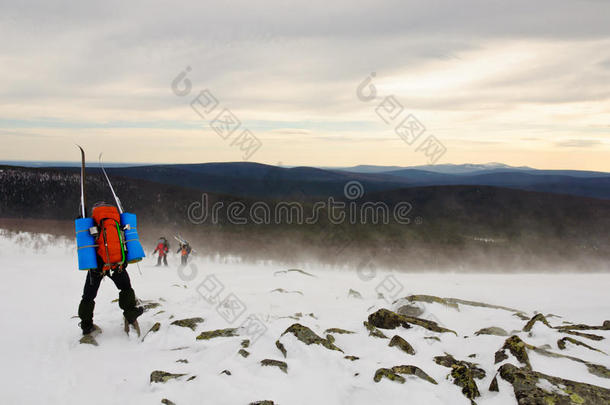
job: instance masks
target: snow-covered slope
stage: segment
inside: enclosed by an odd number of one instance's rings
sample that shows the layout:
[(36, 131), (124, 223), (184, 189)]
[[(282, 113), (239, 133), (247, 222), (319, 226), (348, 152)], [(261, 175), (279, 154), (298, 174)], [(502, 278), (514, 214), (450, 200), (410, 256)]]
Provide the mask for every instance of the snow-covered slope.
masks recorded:
[[(99, 346), (79, 344), (80, 332), (75, 316), (86, 273), (77, 271), (73, 245), (69, 241), (39, 249), (26, 246), (30, 236), (22, 236), (20, 245), (6, 235), (0, 238), (2, 332), (0, 338), (3, 389), (1, 393), (2, 403), (91, 404), (155, 404), (166, 398), (177, 404), (245, 404), (266, 399), (281, 404), (471, 404), (448, 374), (453, 370), (435, 362), (434, 357), (450, 354), (458, 360), (477, 363), (486, 376), (475, 381), (482, 396), (475, 398), (477, 404), (516, 404), (512, 385), (498, 376), (499, 393), (487, 390), (501, 363), (524, 367), (513, 355), (494, 365), (495, 355), (510, 335), (516, 335), (528, 344), (610, 368), (608, 355), (568, 343), (563, 351), (556, 346), (559, 338), (569, 336), (610, 354), (610, 330), (580, 330), (606, 338), (596, 341), (562, 333), (537, 321), (529, 332), (522, 331), (528, 319), (540, 311), (554, 327), (570, 322), (601, 326), (609, 316), (608, 274), (548, 275), (414, 274), (301, 267), (306, 273), (272, 265), (252, 265), (196, 260), (193, 266), (177, 270), (178, 257), (171, 257), (170, 267), (157, 268), (150, 257), (140, 264), (142, 275), (134, 264), (128, 268), (137, 296), (150, 308), (139, 320), (143, 334), (159, 321), (159, 331), (150, 333), (143, 339), (124, 335), (116, 288), (108, 278), (102, 284), (96, 302), (95, 321), (104, 331), (97, 339)], [(610, 379), (590, 373), (586, 364), (563, 357), (549, 357), (532, 350), (527, 350), (533, 371), (610, 389)], [(372, 337), (362, 323), (380, 308), (421, 313), (417, 316), (457, 332), (438, 333), (417, 325), (379, 330), (389, 338)], [(309, 328), (331, 347), (325, 330), (339, 327), (355, 334), (330, 333), (339, 352), (318, 344), (307, 345), (290, 333), (282, 334), (295, 322)], [(374, 382), (376, 370), (400, 365), (415, 365), (438, 383), (434, 384), (416, 376), (403, 375), (405, 384), (385, 378)], [(458, 298), (509, 307), (504, 309), (475, 306), (454, 301), (434, 302), (420, 294)], [(233, 328), (238, 336), (196, 340), (202, 331)], [(154, 370), (186, 375), (161, 384), (149, 381)], [(415, 350), (414, 356), (388, 344), (395, 334), (405, 339)], [(480, 329), (494, 326), (504, 328), (509, 336), (474, 335)], [(170, 324), (179, 319), (203, 317), (194, 330)], [(265, 358), (287, 363), (286, 373), (277, 367), (260, 365)], [(539, 386), (550, 392), (559, 388), (542, 378)], [(237, 352), (243, 349), (250, 354), (246, 358)], [(249, 347), (241, 347), (245, 339), (250, 340)], [(277, 347), (284, 345), (286, 358)], [(356, 355), (357, 361), (344, 358)]]

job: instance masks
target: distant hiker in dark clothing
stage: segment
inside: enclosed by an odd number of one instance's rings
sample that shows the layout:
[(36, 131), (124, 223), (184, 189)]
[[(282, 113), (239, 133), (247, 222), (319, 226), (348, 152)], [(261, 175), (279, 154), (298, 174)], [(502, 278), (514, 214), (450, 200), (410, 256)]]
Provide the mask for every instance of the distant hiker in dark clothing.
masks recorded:
[(157, 246), (154, 251), (153, 254), (157, 253), (158, 251), (158, 260), (156, 266), (160, 266), (162, 259), (165, 266), (168, 266), (167, 259), (167, 255), (169, 252), (169, 243), (165, 237), (161, 237), (158, 241)]
[(143, 313), (143, 308), (137, 305), (137, 300), (126, 269), (127, 265), (121, 240), (116, 224), (119, 219), (119, 214), (116, 207), (103, 203), (96, 203), (93, 208), (92, 216), (96, 225), (91, 231), (96, 237), (98, 267), (88, 270), (81, 301), (78, 310), (78, 315), (81, 320), (80, 324), (83, 334), (88, 334), (97, 328), (93, 322), (95, 300), (100, 284), (105, 275), (109, 276), (119, 290), (119, 306), (122, 310), (126, 323), (132, 325), (138, 330), (137, 318)]
[(180, 253), (181, 255), (181, 265), (186, 265), (188, 260), (188, 256), (189, 256), (192, 250), (189, 243), (185, 242), (186, 243), (182, 243), (176, 253)]

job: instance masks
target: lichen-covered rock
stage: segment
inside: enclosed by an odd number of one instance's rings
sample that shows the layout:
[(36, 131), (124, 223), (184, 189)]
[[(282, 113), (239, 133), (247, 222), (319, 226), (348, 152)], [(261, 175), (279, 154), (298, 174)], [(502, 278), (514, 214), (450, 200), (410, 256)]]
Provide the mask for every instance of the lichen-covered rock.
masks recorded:
[(368, 322), (364, 320), (363, 324), (365, 327), (369, 332), (369, 336), (371, 336), (379, 338), (383, 338), (387, 339), (388, 338), (384, 333)]
[(329, 334), (329, 333), (340, 334), (354, 334), (355, 332), (339, 328), (328, 328), (330, 329), (326, 329), (324, 333)]
[(220, 374), (224, 374), (229, 376), (233, 375), (232, 374), (230, 370), (226, 370), (226, 369), (222, 371), (221, 370)]
[(418, 317), (424, 313), (424, 309), (419, 306), (411, 304), (406, 304), (408, 305), (403, 305), (399, 307), (396, 311), (398, 314), (406, 316)]
[(359, 360), (359, 357), (351, 355), (347, 355), (345, 356), (344, 357), (344, 358), (350, 360), (350, 361), (354, 361)]
[(161, 326), (162, 325), (158, 322), (156, 322), (146, 333), (142, 338), (142, 342), (150, 333), (155, 333), (159, 331)]
[(159, 370), (156, 370), (151, 373), (150, 378), (150, 382), (153, 383), (164, 383), (172, 379), (176, 379), (186, 375), (187, 374), (174, 374), (167, 372)]
[(492, 380), (488, 389), (489, 391), (494, 392), (499, 392), (499, 388), (497, 378), (497, 376), (494, 376)]
[(382, 308), (368, 316), (368, 322), (372, 325), (379, 328), (386, 329), (394, 329), (405, 324), (406, 324), (405, 317), (387, 309)]
[(187, 382), (195, 380), (197, 377), (198, 376), (194, 375), (190, 377), (186, 380)]
[[(505, 364), (500, 367), (499, 371), (501, 377), (512, 385), (516, 399), (519, 405), (536, 405), (540, 404), (559, 405), (590, 404), (606, 404), (610, 403), (610, 390), (600, 387), (588, 384), (577, 382), (543, 374), (526, 368), (519, 368), (511, 364)], [(553, 386), (553, 390), (547, 390), (540, 385), (541, 380), (545, 380)]]
[(321, 345), (325, 347), (330, 350), (343, 351), (328, 340), (322, 338), (315, 333), (309, 328), (298, 323), (296, 323), (287, 328), (286, 330), (282, 335), (282, 336), (288, 333), (292, 333), (296, 338), (307, 345), (316, 344)]
[(594, 326), (583, 324), (570, 325), (558, 326), (554, 328), (557, 329), (561, 331), (572, 330), (610, 330), (610, 321), (604, 321), (603, 325), (598, 326)]
[(393, 336), (389, 344), (390, 347), (397, 346), (403, 351), (411, 355), (415, 355), (415, 351), (411, 345), (405, 340), (401, 337), (397, 335), (396, 335), (394, 336)]
[(526, 350), (527, 346), (517, 335), (513, 335), (507, 339), (501, 349), (496, 352), (495, 357), (495, 364), (500, 362), (507, 358), (506, 353), (503, 351), (507, 350), (520, 362), (526, 365), (527, 368), (531, 369), (531, 365), (529, 361), (529, 357)]
[(238, 336), (236, 328), (227, 328), (225, 329), (221, 329), (201, 332), (196, 338), (198, 340), (208, 340), (213, 338), (222, 337), (229, 337)]
[(604, 366), (587, 362), (583, 362), (587, 367), (588, 371), (592, 374), (602, 378), (605, 378), (610, 379), (610, 370), (608, 369)]
[(287, 367), (288, 369), (287, 363), (282, 361), (269, 359), (264, 359), (259, 363), (263, 366), (274, 366), (279, 368), (285, 373), (287, 373)]
[(434, 332), (443, 333), (448, 332), (453, 333), (457, 336), (456, 332), (452, 330), (439, 326), (436, 322), (419, 318), (401, 315), (387, 309), (383, 308), (369, 315), (368, 322), (372, 325), (384, 329), (394, 329), (399, 326), (406, 328), (411, 328), (410, 324), (417, 325)]
[(596, 341), (599, 341), (604, 340), (604, 337), (599, 335), (592, 334), (579, 332), (570, 330), (565, 330), (561, 332), (563, 333), (570, 334), (576, 336), (589, 339)]
[(456, 360), (453, 356), (449, 354), (445, 354), (445, 356), (438, 356), (434, 357), (435, 364), (436, 363), (447, 368), (451, 368), (458, 365), (464, 365), (469, 368), (472, 372), (474, 378), (480, 379), (484, 378), (486, 374), (484, 370), (478, 367), (476, 363), (473, 363), (461, 360)]
[(288, 357), (287, 356), (287, 352), (285, 346), (278, 340), (276, 340), (275, 344), (278, 349), (280, 350), (283, 355), (284, 358)]
[(472, 370), (464, 365), (457, 365), (452, 368), (451, 375), (453, 377), (455, 385), (462, 387), (462, 393), (468, 398), (472, 401), (475, 398), (481, 396), (477, 385), (474, 380)]
[(548, 350), (543, 347), (537, 347), (529, 344), (525, 344), (526, 348), (534, 351), (538, 354), (550, 357), (557, 358), (565, 358), (580, 363), (585, 364), (589, 372), (594, 375), (604, 378), (610, 378), (610, 370), (602, 365), (591, 363), (587, 361), (575, 357), (552, 352)]
[(602, 351), (586, 344), (575, 339), (570, 337), (563, 337), (557, 341), (557, 346), (558, 344), (559, 349), (564, 350), (566, 349), (566, 342), (569, 342), (576, 345), (582, 346), (588, 349), (599, 352), (604, 354), (606, 353)]
[(249, 352), (244, 349), (240, 349), (238, 352), (242, 357), (247, 358), (250, 354)]
[(167, 405), (176, 405), (175, 403), (170, 400), (166, 398), (163, 398), (161, 401), (162, 404)]
[(530, 332), (533, 326), (536, 322), (540, 322), (542, 323), (546, 326), (550, 328), (552, 328), (550, 324), (548, 322), (546, 318), (542, 313), (538, 313), (529, 320), (526, 324), (523, 329), (523, 331), (528, 332)]
[(394, 381), (398, 382), (402, 384), (406, 381), (405, 378), (396, 373), (390, 369), (384, 368), (379, 368), (375, 373), (374, 378), (373, 378), (375, 382), (379, 382), (384, 377), (392, 381)]
[(513, 316), (515, 316), (522, 320), (527, 321), (531, 318), (521, 312), (518, 312), (513, 314)]
[(395, 366), (391, 369), (393, 372), (398, 374), (413, 375), (418, 377), (433, 384), (437, 385), (437, 382), (431, 377), (417, 366), (409, 365), (398, 365), (400, 366)]
[(248, 348), (250, 344), (250, 340), (249, 339), (245, 339), (241, 341), (241, 347), (244, 348)]
[(261, 400), (263, 401), (258, 401), (250, 403), (249, 405), (274, 405), (274, 402), (269, 400)]
[(427, 337), (424, 337), (424, 339), (428, 340), (432, 340), (436, 341), (441, 342), (441, 339), (439, 337), (435, 336), (431, 336)]
[(179, 359), (175, 361), (178, 363), (189, 363), (187, 359)]
[(436, 363), (445, 367), (451, 368), (450, 374), (453, 379), (453, 383), (462, 388), (462, 393), (474, 403), (473, 399), (481, 395), (474, 379), (483, 379), (486, 375), (485, 371), (473, 363), (457, 360), (452, 356), (448, 354), (444, 356), (438, 356), (433, 359)]
[(476, 336), (483, 335), (505, 336), (508, 336), (508, 332), (502, 328), (493, 326), (491, 327), (483, 328), (476, 332), (475, 333)]
[(171, 325), (175, 325), (181, 327), (185, 327), (189, 328), (194, 331), (197, 327), (198, 324), (204, 322), (204, 319), (200, 317), (195, 317), (193, 318), (189, 318), (177, 320), (172, 322)]

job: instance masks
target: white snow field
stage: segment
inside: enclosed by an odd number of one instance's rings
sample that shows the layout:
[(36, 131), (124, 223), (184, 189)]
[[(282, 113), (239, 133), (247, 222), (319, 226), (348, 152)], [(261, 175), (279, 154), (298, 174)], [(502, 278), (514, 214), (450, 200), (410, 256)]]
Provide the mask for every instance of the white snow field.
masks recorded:
[[(189, 266), (182, 276), (177, 270), (178, 256), (170, 257), (170, 267), (154, 267), (155, 259), (150, 256), (140, 263), (142, 275), (133, 264), (128, 269), (136, 295), (145, 303), (160, 303), (139, 318), (143, 335), (158, 321), (161, 328), (142, 339), (124, 334), (121, 311), (114, 300), (119, 295), (110, 278), (103, 281), (96, 302), (95, 321), (104, 331), (97, 338), (99, 346), (78, 343), (81, 335), (76, 314), (86, 273), (77, 270), (74, 242), (67, 241), (34, 249), (31, 235), (0, 236), (0, 311), (3, 320), (0, 341), (2, 376), (1, 403), (9, 404), (159, 404), (166, 398), (176, 404), (245, 404), (267, 399), (281, 405), (304, 404), (471, 404), (448, 374), (452, 370), (435, 363), (432, 358), (449, 353), (459, 360), (474, 362), (487, 372), (485, 378), (476, 380), (481, 396), (475, 399), (477, 404), (516, 404), (512, 385), (498, 376), (499, 392), (490, 392), (488, 388), (499, 366), (506, 362), (523, 367), (512, 355), (500, 364), (494, 364), (494, 355), (508, 336), (474, 335), (479, 329), (496, 325), (530, 344), (610, 368), (610, 356), (568, 343), (564, 351), (557, 348), (557, 340), (567, 335), (537, 322), (529, 333), (521, 331), (526, 323), (512, 311), (458, 304), (457, 308), (439, 303), (412, 302), (424, 311), (419, 318), (433, 320), (457, 333), (436, 333), (418, 326), (381, 330), (390, 338), (397, 334), (413, 345), (415, 356), (388, 345), (390, 340), (371, 336), (362, 321), (381, 307), (396, 311), (405, 300), (393, 304), (391, 298), (420, 294), (457, 298), (516, 308), (529, 318), (540, 311), (554, 327), (566, 323), (601, 325), (610, 317), (610, 274), (509, 274), (505, 275), (389, 272), (382, 271), (359, 273), (354, 269), (300, 268), (313, 276), (290, 270), (278, 265), (252, 265), (195, 260), (196, 275)], [(585, 364), (565, 358), (552, 358), (528, 351), (533, 370), (558, 377), (610, 388), (610, 380), (591, 374)], [(324, 338), (328, 328), (343, 328), (355, 334), (332, 334), (343, 353), (316, 344), (306, 345), (290, 333), (280, 337), (291, 324), (299, 322)], [(399, 365), (416, 365), (436, 381), (437, 385), (414, 376), (406, 376), (404, 384), (387, 379), (373, 380), (376, 370)], [(572, 337), (610, 354), (610, 330), (583, 330), (606, 338), (599, 341)], [(197, 340), (200, 332), (235, 327), (239, 336)], [(150, 383), (150, 375), (156, 370), (186, 375), (163, 383)], [(204, 317), (195, 330), (170, 324), (177, 319)], [(287, 374), (275, 366), (260, 366), (263, 359), (281, 360), (287, 363)], [(248, 358), (238, 354), (243, 339), (251, 339)], [(538, 385), (549, 392), (559, 389), (544, 379)], [(211, 299), (215, 294), (225, 303), (219, 311)], [(286, 359), (275, 345), (278, 338), (287, 350)], [(358, 356), (358, 360), (345, 359), (345, 355)], [(349, 294), (350, 288), (362, 295)]]

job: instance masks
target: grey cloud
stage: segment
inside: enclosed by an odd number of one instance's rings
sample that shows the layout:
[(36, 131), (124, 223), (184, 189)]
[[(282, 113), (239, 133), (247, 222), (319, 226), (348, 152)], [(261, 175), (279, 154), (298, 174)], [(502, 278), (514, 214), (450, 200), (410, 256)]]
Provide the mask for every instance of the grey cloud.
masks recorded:
[(587, 148), (596, 147), (602, 145), (602, 142), (598, 140), (584, 139), (570, 139), (565, 141), (557, 142), (556, 146), (562, 147), (577, 148)]

